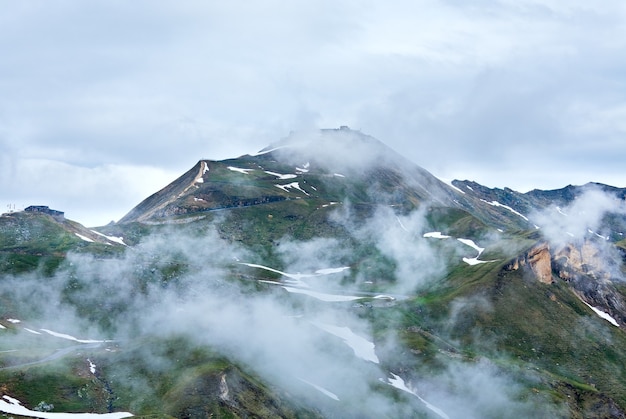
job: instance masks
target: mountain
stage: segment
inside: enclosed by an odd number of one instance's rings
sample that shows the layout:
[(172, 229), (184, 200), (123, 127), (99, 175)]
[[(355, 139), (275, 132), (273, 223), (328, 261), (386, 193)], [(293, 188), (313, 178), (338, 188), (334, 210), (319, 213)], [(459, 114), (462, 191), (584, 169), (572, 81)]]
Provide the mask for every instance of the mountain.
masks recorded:
[(164, 417), (626, 417), (626, 241), (625, 190), (601, 184), (570, 186), (554, 191), (493, 189), (468, 181), (443, 182), (372, 137), (345, 127), (316, 132), (294, 133), (256, 153), (222, 161), (202, 160), (171, 184), (145, 199), (117, 223), (89, 230), (72, 221), (39, 212), (8, 213), (0, 217), (0, 393), (0, 411), (37, 416), (36, 410), (94, 412), (102, 415)]

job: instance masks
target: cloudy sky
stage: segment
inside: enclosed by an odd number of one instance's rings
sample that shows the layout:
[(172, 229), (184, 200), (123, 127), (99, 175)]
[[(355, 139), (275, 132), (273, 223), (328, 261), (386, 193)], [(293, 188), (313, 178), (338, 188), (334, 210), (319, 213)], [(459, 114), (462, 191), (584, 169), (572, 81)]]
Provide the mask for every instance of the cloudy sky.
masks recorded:
[(521, 0), (291, 1), (234, 1), (0, 0), (0, 212), (10, 205), (44, 204), (66, 212), (66, 216), (87, 225), (101, 225), (120, 218), (133, 206), (186, 171), (201, 158), (221, 159), (254, 152), (296, 130), (346, 125), (376, 137), (442, 179), (470, 179), (494, 188), (507, 186), (517, 190), (550, 189), (596, 181), (626, 188), (626, 2), (611, 0), (596, 3), (579, 0)]

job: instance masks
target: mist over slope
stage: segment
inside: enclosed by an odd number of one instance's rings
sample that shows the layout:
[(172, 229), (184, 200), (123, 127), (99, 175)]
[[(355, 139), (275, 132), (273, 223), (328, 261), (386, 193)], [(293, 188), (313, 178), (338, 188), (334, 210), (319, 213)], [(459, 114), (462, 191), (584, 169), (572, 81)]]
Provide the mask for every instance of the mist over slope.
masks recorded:
[(626, 409), (626, 300), (624, 296), (624, 195), (621, 189), (592, 185), (569, 192), (492, 190), (470, 182), (446, 184), (371, 137), (345, 128), (310, 133), (295, 133), (257, 153), (223, 161), (202, 160), (173, 183), (141, 202), (116, 224), (92, 230), (42, 214), (13, 213), (0, 216), (1, 245), (0, 306), (0, 380), (5, 412), (18, 400), (31, 409), (104, 413), (129, 412), (137, 416), (216, 417), (623, 417)]

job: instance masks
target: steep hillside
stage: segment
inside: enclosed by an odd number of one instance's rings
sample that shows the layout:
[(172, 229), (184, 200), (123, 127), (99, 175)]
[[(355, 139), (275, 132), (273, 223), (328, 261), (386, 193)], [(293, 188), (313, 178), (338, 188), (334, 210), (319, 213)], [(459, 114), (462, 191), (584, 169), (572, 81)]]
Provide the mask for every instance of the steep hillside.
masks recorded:
[(343, 127), (335, 130), (325, 130), (314, 133), (295, 133), (255, 154), (222, 161), (200, 161), (189, 171), (157, 193), (147, 198), (120, 220), (121, 224), (133, 222), (153, 223), (170, 217), (193, 214), (200, 215), (205, 212), (294, 200), (303, 200), (311, 204), (330, 205), (340, 202), (349, 202), (356, 205), (390, 205), (402, 211), (415, 210), (421, 203), (435, 206), (464, 209), (484, 221), (501, 228), (523, 229), (529, 225), (526, 220), (501, 208), (489, 205), (442, 182), (427, 171), (408, 161), (376, 139)]
[(35, 417), (37, 411), (94, 413), (93, 419), (135, 415), (141, 417), (422, 417), (427, 418), (626, 417), (626, 306), (623, 190), (597, 185), (524, 193), (488, 188), (466, 181), (447, 185), (372, 138), (344, 127), (315, 133), (295, 133), (255, 154), (222, 161), (203, 160), (167, 187), (142, 201), (117, 223), (91, 230), (71, 221), (40, 214), (18, 213), (0, 216), (1, 269), (0, 288), (0, 411), (17, 415), (21, 404)]

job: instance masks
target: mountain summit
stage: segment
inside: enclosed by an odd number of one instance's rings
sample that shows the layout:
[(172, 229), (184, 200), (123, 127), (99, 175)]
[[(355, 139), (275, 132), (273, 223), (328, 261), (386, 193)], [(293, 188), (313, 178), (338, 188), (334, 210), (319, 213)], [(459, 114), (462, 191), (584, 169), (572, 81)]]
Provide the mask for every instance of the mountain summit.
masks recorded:
[(201, 160), (194, 167), (170, 184), (142, 202), (121, 219), (120, 224), (135, 221), (148, 221), (166, 217), (298, 199), (329, 202), (348, 200), (355, 203), (385, 202), (391, 205), (415, 207), (419, 202), (431, 201), (446, 206), (456, 206), (457, 192), (425, 170), (409, 161), (373, 137), (342, 127), (342, 128), (292, 134), (282, 140), (263, 149), (258, 153), (221, 161)]

